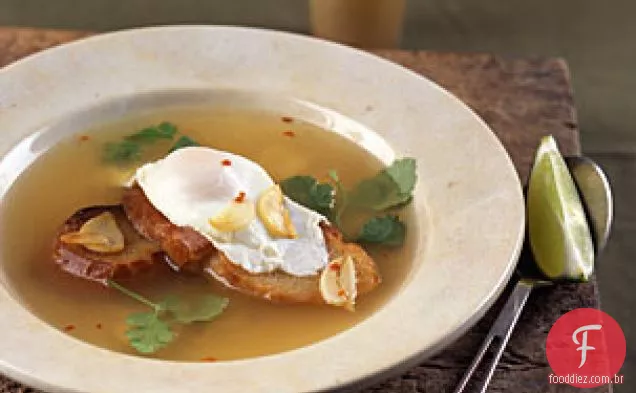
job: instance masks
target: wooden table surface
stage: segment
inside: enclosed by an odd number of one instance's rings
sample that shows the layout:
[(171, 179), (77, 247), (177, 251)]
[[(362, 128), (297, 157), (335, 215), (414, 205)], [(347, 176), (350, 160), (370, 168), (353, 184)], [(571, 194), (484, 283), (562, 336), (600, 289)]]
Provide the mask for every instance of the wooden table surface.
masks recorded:
[[(575, 154), (580, 152), (578, 128), (567, 66), (563, 60), (550, 58), (520, 59), (508, 59), (486, 54), (470, 54), (394, 51), (380, 50), (377, 54), (403, 65), (435, 81), (456, 95), (474, 109), (491, 127), (509, 152), (524, 184), (527, 179), (534, 152), (541, 136), (550, 133), (556, 137), (564, 154)], [(578, 392), (582, 390), (562, 385), (550, 385), (547, 378), (551, 371), (545, 358), (545, 342), (548, 331), (557, 318), (574, 308), (585, 307), (599, 308), (596, 280), (587, 283), (578, 285), (570, 284), (537, 290), (532, 294), (499, 366), (494, 375), (489, 392)], [(502, 303), (501, 298), (485, 317), (465, 335), (440, 354), (405, 373), (368, 387), (363, 392), (434, 392), (451, 392), (474, 354)], [(89, 35), (81, 32), (7, 28), (0, 28), (0, 66), (4, 66), (29, 54)], [(0, 375), (0, 393), (37, 392)], [(611, 385), (587, 390), (591, 392), (611, 392)]]

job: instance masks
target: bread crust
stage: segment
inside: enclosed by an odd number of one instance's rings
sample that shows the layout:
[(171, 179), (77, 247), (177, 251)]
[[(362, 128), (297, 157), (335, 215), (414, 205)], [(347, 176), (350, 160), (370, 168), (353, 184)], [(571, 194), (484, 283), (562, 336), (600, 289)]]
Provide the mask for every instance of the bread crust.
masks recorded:
[(206, 238), (190, 227), (180, 227), (173, 224), (160, 212), (152, 205), (138, 184), (124, 190), (122, 201), (127, 217), (132, 223), (135, 229), (147, 239), (158, 242), (163, 250), (174, 264), (180, 267), (192, 262), (198, 262), (216, 252), (215, 248)]
[[(254, 274), (231, 262), (221, 252), (210, 259), (210, 263), (206, 269), (215, 277), (231, 288), (248, 295), (259, 297), (277, 303), (302, 303), (325, 304), (319, 289), (319, 275), (300, 277), (293, 276), (280, 271), (261, 274)], [(342, 236), (338, 230), (325, 224), (322, 227), (331, 260), (343, 256), (351, 256), (355, 264), (357, 290), (359, 296), (372, 291), (381, 281), (379, 271), (374, 261), (359, 245), (342, 241)]]
[[(59, 229), (53, 245), (53, 260), (65, 271), (75, 276), (104, 284), (108, 279), (132, 276), (150, 268), (153, 264), (161, 263), (164, 255), (158, 243), (153, 242), (141, 236), (133, 227), (127, 218), (121, 205), (106, 205), (104, 206), (93, 206), (81, 209), (77, 211), (67, 219)], [(116, 253), (101, 253), (89, 250), (81, 245), (63, 243), (59, 238), (64, 234), (78, 231), (85, 222), (105, 212), (113, 213), (119, 229), (123, 232), (125, 248), (121, 251)]]

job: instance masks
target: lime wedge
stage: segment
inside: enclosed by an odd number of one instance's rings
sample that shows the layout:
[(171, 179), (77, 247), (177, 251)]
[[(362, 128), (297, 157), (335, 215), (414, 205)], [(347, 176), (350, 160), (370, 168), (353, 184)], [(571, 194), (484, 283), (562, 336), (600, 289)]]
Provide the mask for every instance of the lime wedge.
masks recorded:
[(593, 272), (594, 252), (592, 238), (583, 207), (573, 179), (553, 137), (547, 136), (542, 139), (536, 154), (534, 165), (530, 176), (527, 201), (530, 242), (535, 261), (544, 274), (550, 279), (564, 279), (586, 281)]

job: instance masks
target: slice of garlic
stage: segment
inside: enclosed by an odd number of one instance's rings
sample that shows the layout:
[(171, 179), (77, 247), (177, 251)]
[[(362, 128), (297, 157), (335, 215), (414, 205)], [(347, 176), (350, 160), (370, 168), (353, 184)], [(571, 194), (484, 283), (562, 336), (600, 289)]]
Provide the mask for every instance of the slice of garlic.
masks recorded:
[(321, 273), (319, 286), (321, 294), (326, 303), (331, 305), (343, 307), (350, 311), (354, 311), (357, 292), (355, 264), (353, 258), (349, 255), (335, 259), (329, 263)]
[(338, 295), (341, 288), (340, 289), (339, 280), (339, 272), (342, 267), (342, 257), (329, 262), (329, 263), (323, 270), (320, 277), (319, 289), (323, 298), (327, 304), (338, 305), (342, 305), (346, 299)]
[(112, 213), (105, 212), (92, 218), (85, 222), (77, 232), (72, 232), (61, 235), (60, 240), (65, 243), (70, 244), (79, 244), (92, 251), (103, 253), (108, 253), (119, 252), (123, 250), (125, 245), (124, 237), (116, 222), (116, 220)]
[(343, 264), (340, 271), (340, 283), (341, 289), (345, 291), (345, 295), (347, 299), (347, 301), (344, 306), (350, 311), (354, 311), (355, 306), (355, 302), (357, 295), (357, 282), (355, 266), (355, 262), (351, 256), (346, 256)]
[(242, 229), (249, 225), (250, 223), (256, 216), (254, 204), (246, 200), (242, 200), (240, 201), (233, 201), (222, 211), (216, 216), (209, 219), (208, 221), (211, 226), (221, 232), (234, 232)]
[(291, 221), (289, 211), (285, 206), (282, 192), (279, 185), (273, 185), (261, 194), (257, 202), (256, 210), (259, 217), (271, 236), (276, 237), (288, 238), (293, 239), (297, 237), (297, 233), (293, 224)]

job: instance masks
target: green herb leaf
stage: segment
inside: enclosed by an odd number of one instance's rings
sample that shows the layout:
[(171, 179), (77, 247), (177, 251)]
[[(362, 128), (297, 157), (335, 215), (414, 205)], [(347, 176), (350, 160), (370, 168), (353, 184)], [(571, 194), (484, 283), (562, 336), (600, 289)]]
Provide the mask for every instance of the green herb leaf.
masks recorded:
[(198, 304), (190, 304), (180, 301), (178, 297), (174, 296), (167, 297), (161, 304), (162, 309), (172, 313), (176, 321), (186, 324), (194, 322), (199, 322), (210, 321), (222, 313), (229, 303), (229, 299), (213, 295), (206, 295)]
[(382, 211), (403, 202), (409, 196), (403, 197), (400, 193), (396, 182), (384, 171), (371, 178), (363, 180), (351, 191), (349, 198), (350, 204), (371, 209), (377, 211)]
[(293, 176), (281, 182), (282, 191), (290, 198), (302, 205), (310, 209), (318, 212), (329, 217), (334, 201), (333, 197), (334, 189), (330, 184), (324, 183), (320, 183), (314, 178), (310, 176)]
[(385, 169), (385, 172), (394, 180), (397, 185), (401, 195), (408, 195), (410, 196), (414, 189), (417, 180), (416, 171), (416, 161), (412, 158), (403, 158), (394, 161), (390, 166)]
[(373, 177), (362, 181), (354, 188), (349, 197), (350, 204), (371, 209), (377, 211), (381, 211), (404, 204), (412, 198), (412, 194), (416, 181), (416, 169), (415, 160), (411, 158), (406, 158), (395, 161), (391, 166), (386, 168)]
[(121, 142), (113, 142), (104, 144), (103, 157), (104, 161), (111, 163), (118, 163), (123, 164), (140, 159), (142, 150), (141, 144), (152, 143), (158, 140), (172, 139), (177, 132), (177, 128), (174, 124), (167, 122), (162, 122), (159, 125), (145, 128), (131, 135), (124, 137)]
[(315, 205), (319, 211), (328, 212), (329, 209), (331, 209), (333, 202), (333, 193), (334, 191), (332, 186), (328, 184), (323, 183), (319, 183), (311, 189), (310, 194), (313, 201)]
[(200, 144), (189, 137), (187, 136), (181, 136), (175, 143), (169, 152), (171, 153), (181, 148), (195, 146), (200, 146)]
[(399, 246), (403, 244), (406, 232), (406, 227), (404, 223), (400, 221), (397, 216), (387, 216), (383, 217), (375, 217), (369, 220), (363, 227), (357, 241), (369, 243), (376, 243), (394, 246)]
[(177, 128), (174, 124), (167, 122), (163, 122), (158, 125), (152, 127), (148, 127), (129, 136), (125, 137), (125, 140), (142, 143), (151, 142), (161, 139), (172, 139), (177, 132)]
[(164, 347), (174, 340), (175, 335), (168, 324), (160, 319), (156, 312), (150, 313), (139, 313), (131, 314), (127, 319), (128, 329), (126, 333), (130, 343), (137, 351), (147, 354), (153, 353)]
[(130, 343), (137, 351), (147, 354), (153, 353), (167, 345), (175, 339), (175, 335), (166, 319), (171, 314), (174, 318), (173, 322), (185, 324), (202, 321), (210, 321), (222, 313), (229, 303), (228, 299), (213, 295), (206, 295), (198, 305), (183, 304), (176, 296), (170, 296), (160, 303), (156, 304), (137, 293), (108, 278), (107, 283), (109, 287), (115, 289), (153, 309), (153, 312), (131, 314), (127, 319), (128, 329), (126, 333)]
[(140, 158), (140, 154), (141, 150), (139, 144), (131, 141), (124, 140), (120, 142), (107, 143), (104, 145), (103, 156), (103, 160), (107, 162), (116, 163), (127, 162), (136, 160)]

